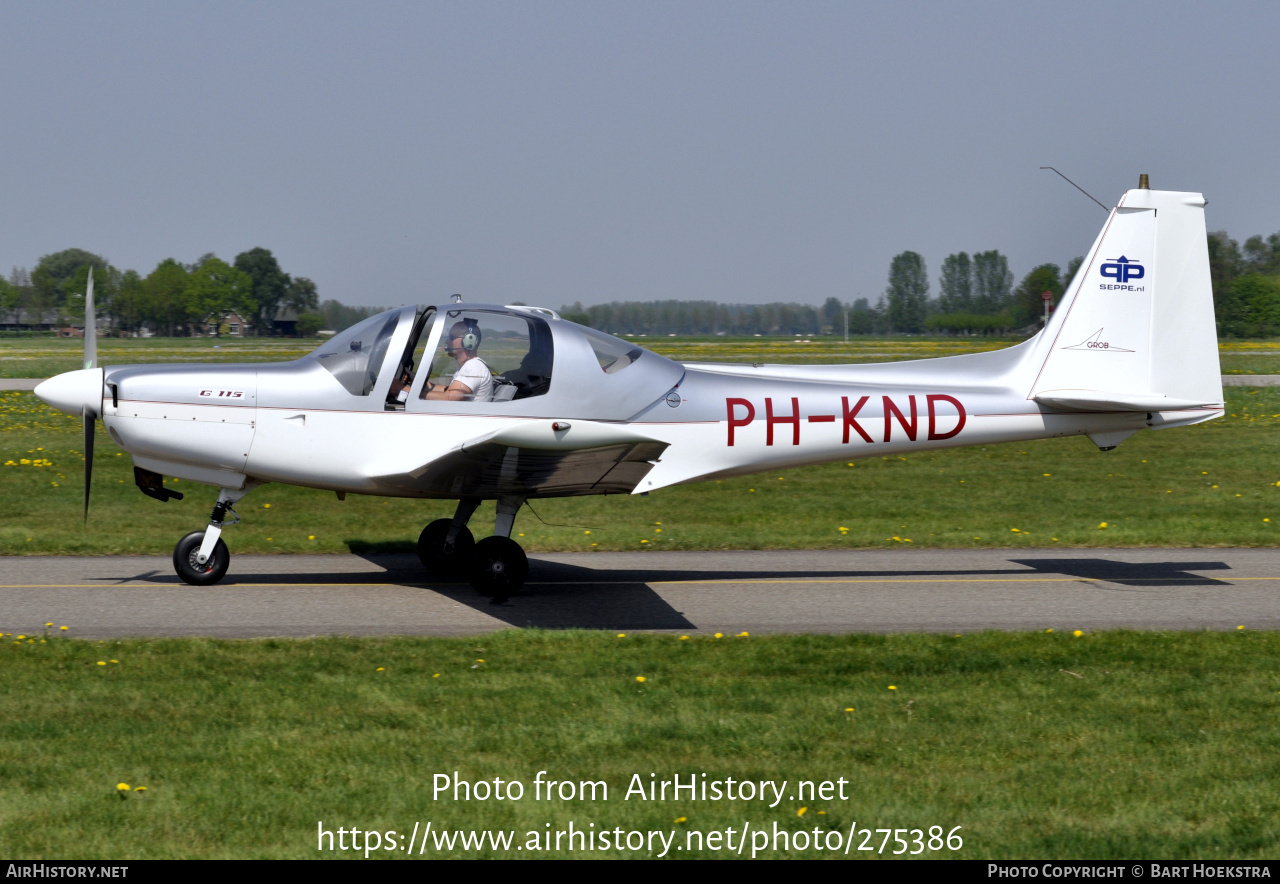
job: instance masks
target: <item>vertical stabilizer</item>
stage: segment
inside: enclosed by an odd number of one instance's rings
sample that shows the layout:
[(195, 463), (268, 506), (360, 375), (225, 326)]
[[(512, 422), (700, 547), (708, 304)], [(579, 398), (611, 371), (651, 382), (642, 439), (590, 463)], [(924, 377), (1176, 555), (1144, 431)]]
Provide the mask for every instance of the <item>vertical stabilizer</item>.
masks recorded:
[(1127, 192), (1110, 216), (1098, 240), (1080, 268), (1067, 296), (1044, 333), (1047, 353), (1029, 392), (1030, 398), (1057, 407), (1123, 411), (1155, 411), (1221, 404), (1223, 400), (1204, 217), (1205, 200), (1200, 194), (1136, 189)]

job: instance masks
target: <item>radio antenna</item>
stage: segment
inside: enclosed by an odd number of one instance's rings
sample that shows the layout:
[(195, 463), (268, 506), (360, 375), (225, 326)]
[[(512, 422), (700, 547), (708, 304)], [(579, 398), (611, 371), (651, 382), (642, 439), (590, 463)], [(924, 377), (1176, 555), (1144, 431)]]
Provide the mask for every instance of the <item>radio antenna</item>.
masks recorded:
[(1039, 169), (1043, 170), (1047, 169), (1053, 171), (1091, 200), (1100, 206), (1104, 211), (1109, 213), (1110, 211), (1106, 206), (1054, 167), (1050, 166), (1043, 166)]

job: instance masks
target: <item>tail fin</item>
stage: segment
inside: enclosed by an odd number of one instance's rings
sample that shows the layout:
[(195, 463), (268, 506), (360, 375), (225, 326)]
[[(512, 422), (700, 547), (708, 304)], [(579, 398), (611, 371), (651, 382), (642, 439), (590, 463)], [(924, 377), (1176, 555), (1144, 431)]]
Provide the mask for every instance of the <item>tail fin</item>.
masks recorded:
[[(1204, 215), (1205, 201), (1201, 194), (1138, 189), (1128, 191), (1114, 210), (1043, 335), (1043, 361), (1028, 396), (1050, 407), (1089, 411), (1164, 411), (1221, 407), (1223, 400)], [(1184, 424), (1218, 415), (1209, 414), (1175, 422)]]

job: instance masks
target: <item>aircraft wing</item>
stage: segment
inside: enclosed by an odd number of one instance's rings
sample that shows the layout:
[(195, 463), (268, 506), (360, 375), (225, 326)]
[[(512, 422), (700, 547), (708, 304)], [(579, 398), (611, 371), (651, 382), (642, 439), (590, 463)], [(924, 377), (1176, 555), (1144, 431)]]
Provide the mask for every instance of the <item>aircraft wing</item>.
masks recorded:
[(505, 494), (518, 494), (530, 497), (580, 495), (606, 493), (631, 493), (669, 444), (637, 433), (624, 425), (577, 420), (571, 421), (538, 420), (525, 422), (473, 439), (413, 472), (416, 487), (438, 497), (492, 497)]

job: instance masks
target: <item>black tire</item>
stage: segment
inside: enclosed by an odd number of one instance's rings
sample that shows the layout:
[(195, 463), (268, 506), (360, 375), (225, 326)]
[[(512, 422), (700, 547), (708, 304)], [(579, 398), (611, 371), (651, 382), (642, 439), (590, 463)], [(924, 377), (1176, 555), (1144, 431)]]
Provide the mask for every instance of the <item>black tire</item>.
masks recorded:
[(427, 570), (439, 576), (457, 576), (466, 572), (475, 546), (475, 541), (471, 531), (465, 526), (461, 528), (455, 539), (452, 551), (447, 554), (444, 549), (444, 543), (452, 523), (452, 519), (441, 519), (432, 522), (424, 528), (419, 537), (417, 549), (420, 560)]
[(228, 548), (221, 539), (217, 541), (208, 561), (203, 565), (199, 565), (196, 560), (205, 535), (205, 531), (197, 531), (184, 536), (175, 547), (173, 555), (173, 562), (175, 570), (180, 579), (189, 585), (204, 586), (216, 584), (224, 577), (228, 569), (230, 557)]
[(468, 576), (471, 584), (481, 595), (505, 598), (515, 594), (519, 591), (528, 575), (528, 560), (522, 548), (515, 542), (506, 537), (492, 536), (476, 542)]

